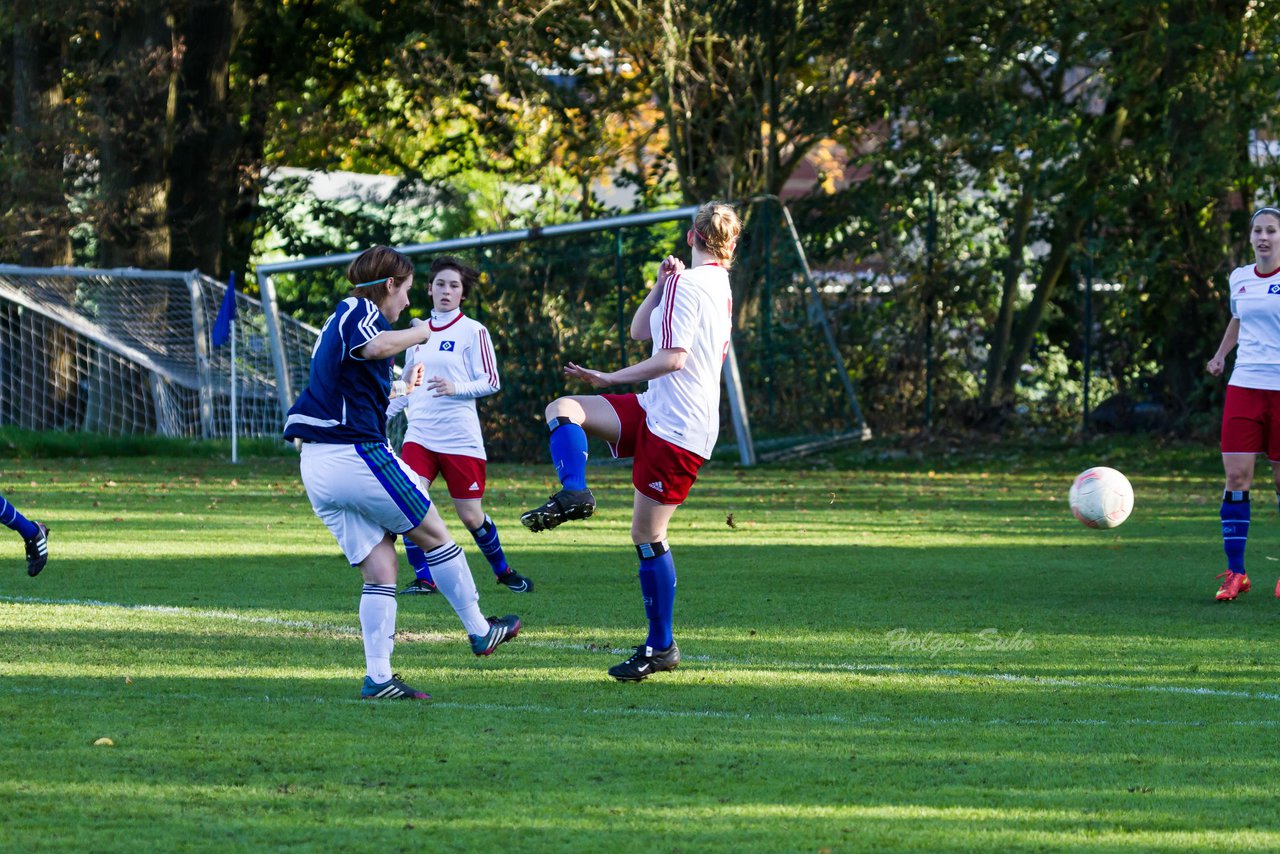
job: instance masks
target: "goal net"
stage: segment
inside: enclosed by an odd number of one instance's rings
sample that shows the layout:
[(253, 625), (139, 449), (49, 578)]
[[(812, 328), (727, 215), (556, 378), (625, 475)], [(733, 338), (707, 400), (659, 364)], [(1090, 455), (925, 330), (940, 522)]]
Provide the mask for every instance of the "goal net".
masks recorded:
[[(659, 261), (669, 253), (689, 259), (685, 238), (695, 207), (397, 247), (412, 258), (418, 271), (410, 298), (412, 313), (422, 317), (431, 307), (425, 271), (438, 255), (455, 255), (480, 270), (483, 281), (462, 306), (466, 313), (487, 325), (499, 362), (503, 391), (478, 403), (490, 459), (512, 462), (543, 461), (546, 448), (545, 405), (557, 396), (591, 390), (565, 381), (563, 367), (568, 361), (608, 371), (647, 358), (651, 343), (629, 340), (629, 320), (655, 277)], [(727, 363), (718, 452), (751, 462), (759, 447), (761, 458), (819, 444), (836, 437), (864, 437), (866, 429), (842, 357), (842, 331), (832, 320), (831, 305), (844, 298), (815, 286), (790, 219), (775, 199), (739, 206), (745, 225), (731, 274), (735, 303), (734, 357)], [(257, 279), (267, 308), (317, 325), (350, 288), (343, 274), (356, 252), (260, 266)], [(403, 423), (392, 423), (393, 441), (402, 433)], [(641, 391), (642, 384), (609, 391)]]
[[(210, 335), (228, 286), (202, 274), (131, 269), (35, 268), (0, 265), (0, 424), (32, 430), (72, 430), (117, 435), (146, 434), (203, 438), (225, 437), (231, 435), (231, 346), (213, 346)], [(281, 428), (280, 387), (305, 383), (310, 351), (318, 330), (289, 317), (272, 324), (258, 300), (236, 293), (236, 411), (238, 435), (278, 435)]]

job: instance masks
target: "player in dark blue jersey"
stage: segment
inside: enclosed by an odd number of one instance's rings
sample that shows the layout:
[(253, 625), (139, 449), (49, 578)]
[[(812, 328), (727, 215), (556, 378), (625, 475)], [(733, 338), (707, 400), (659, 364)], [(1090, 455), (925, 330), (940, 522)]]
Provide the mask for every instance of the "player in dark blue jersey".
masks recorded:
[(376, 246), (362, 253), (346, 270), (355, 288), (327, 320), (313, 349), (309, 383), (288, 414), (284, 438), (301, 440), (301, 476), (314, 510), (336, 538), (348, 561), (361, 570), (364, 581), (359, 613), (368, 669), (361, 692), (364, 698), (428, 699), (428, 695), (407, 686), (390, 667), (395, 632), (397, 557), (393, 544), (395, 535), (403, 535), (423, 549), (436, 584), (463, 621), (475, 655), (489, 655), (500, 644), (516, 636), (522, 625), (515, 615), (485, 618), (478, 606), (478, 594), (463, 552), (451, 539), (435, 507), (419, 488), (417, 476), (389, 447), (385, 433), (385, 414), (390, 396), (411, 392), (421, 384), (421, 370), (392, 384), (393, 356), (430, 339), (431, 329), (426, 323), (395, 331), (391, 326), (408, 306), (414, 268), (406, 256), (388, 247)]
[(41, 522), (29, 520), (20, 513), (17, 508), (0, 495), (0, 523), (15, 531), (23, 538), (26, 552), (28, 575), (34, 577), (42, 571), (47, 562), (47, 542), (48, 528)]

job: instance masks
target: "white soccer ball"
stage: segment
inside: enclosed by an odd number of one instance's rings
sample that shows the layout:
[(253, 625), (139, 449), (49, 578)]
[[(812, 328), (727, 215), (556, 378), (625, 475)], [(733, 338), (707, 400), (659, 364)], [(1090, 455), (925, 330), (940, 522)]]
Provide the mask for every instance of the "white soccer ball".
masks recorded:
[(1090, 528), (1113, 528), (1123, 523), (1132, 512), (1134, 498), (1132, 488), (1126, 477), (1119, 471), (1106, 467), (1094, 467), (1086, 470), (1076, 477), (1069, 491), (1069, 502), (1072, 512), (1081, 523)]

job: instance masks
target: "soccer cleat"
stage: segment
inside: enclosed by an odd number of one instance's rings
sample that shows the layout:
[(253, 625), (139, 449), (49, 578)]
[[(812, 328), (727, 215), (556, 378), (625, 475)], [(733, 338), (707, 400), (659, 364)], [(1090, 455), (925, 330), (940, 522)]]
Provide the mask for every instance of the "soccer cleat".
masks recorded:
[(609, 675), (620, 681), (641, 681), (654, 673), (673, 670), (679, 665), (681, 658), (677, 645), (673, 643), (669, 649), (656, 651), (652, 646), (643, 645), (637, 646), (633, 655), (626, 660), (608, 669)]
[(1276, 593), (1276, 597), (1280, 599), (1280, 581), (1277, 582)]
[(37, 535), (24, 541), (27, 561), (27, 571), (29, 576), (34, 577), (42, 571), (47, 562), (47, 543), (48, 527), (39, 521), (33, 523), (39, 528)]
[[(1216, 576), (1216, 578), (1226, 577), (1215, 596), (1216, 601), (1230, 601), (1236, 599), (1239, 594), (1246, 592), (1250, 589), (1250, 582), (1247, 574), (1228, 571)], [(1280, 596), (1280, 586), (1276, 594)]]
[(405, 588), (399, 591), (398, 595), (428, 595), (435, 594), (439, 592), (437, 585), (424, 579), (416, 579)]
[(520, 593), (528, 593), (533, 592), (534, 586), (532, 580), (517, 573), (513, 570), (509, 569), (497, 577), (497, 583), (505, 586), (513, 592)]
[(491, 616), (486, 618), (491, 626), (486, 635), (469, 635), (470, 642), (473, 652), (476, 656), (488, 656), (500, 645), (516, 637), (521, 629), (521, 623), (519, 617), (515, 615), (507, 615), (501, 618)]
[(596, 504), (594, 497), (589, 489), (579, 490), (562, 489), (541, 506), (525, 512), (521, 517), (522, 524), (534, 532), (553, 529), (568, 520), (585, 519), (593, 514)]
[(383, 683), (374, 683), (369, 676), (365, 677), (360, 696), (364, 699), (396, 699), (429, 700), (430, 695), (412, 688), (403, 682), (399, 674), (394, 674), (391, 679)]

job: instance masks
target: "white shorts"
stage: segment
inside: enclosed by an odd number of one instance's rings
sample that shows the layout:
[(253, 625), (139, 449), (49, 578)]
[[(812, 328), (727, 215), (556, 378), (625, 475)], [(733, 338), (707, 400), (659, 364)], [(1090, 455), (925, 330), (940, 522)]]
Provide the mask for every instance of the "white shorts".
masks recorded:
[(387, 533), (402, 534), (419, 525), (426, 516), (431, 503), (425, 491), (420, 488), (418, 476), (386, 445), (377, 443), (347, 444), (303, 443), (301, 451), (301, 477), (314, 511), (335, 537), (348, 561), (354, 566), (359, 565)]

